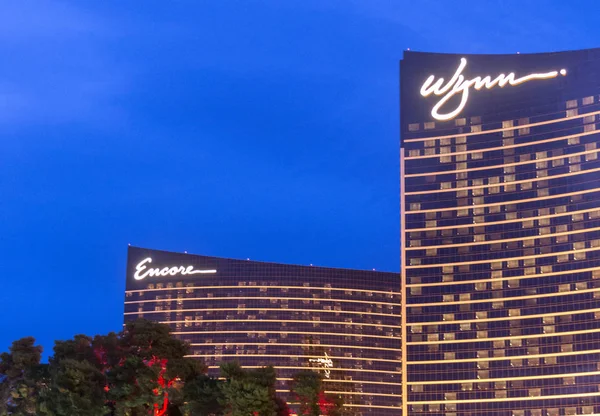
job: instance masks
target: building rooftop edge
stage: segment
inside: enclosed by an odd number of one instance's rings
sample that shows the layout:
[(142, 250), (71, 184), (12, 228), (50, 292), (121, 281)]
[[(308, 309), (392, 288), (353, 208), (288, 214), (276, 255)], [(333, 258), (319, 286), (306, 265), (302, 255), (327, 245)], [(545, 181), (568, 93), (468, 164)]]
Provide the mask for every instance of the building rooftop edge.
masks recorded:
[(134, 248), (132, 249), (148, 250), (165, 253), (200, 257), (221, 260), (244, 262), (249, 262), (274, 265), (287, 266), (301, 267), (309, 269), (324, 269), (342, 271), (375, 273), (380, 274), (387, 274), (400, 275), (399, 272), (365, 269), (358, 269), (338, 267), (318, 266), (314, 266), (301, 264), (283, 263), (268, 261), (251, 260), (243, 259), (204, 255), (185, 252), (181, 252), (142, 247), (129, 244), (128, 249)]
[(410, 49), (403, 51), (403, 58), (407, 55), (419, 55), (417, 54), (426, 55), (455, 56), (481, 56), (500, 57), (504, 56), (525, 55), (542, 55), (555, 54), (592, 51), (600, 51), (600, 47), (596, 47), (594, 48), (589, 48), (566, 50), (554, 51), (532, 52), (526, 52), (524, 53), (517, 51), (513, 53), (482, 53), (438, 52), (419, 51)]

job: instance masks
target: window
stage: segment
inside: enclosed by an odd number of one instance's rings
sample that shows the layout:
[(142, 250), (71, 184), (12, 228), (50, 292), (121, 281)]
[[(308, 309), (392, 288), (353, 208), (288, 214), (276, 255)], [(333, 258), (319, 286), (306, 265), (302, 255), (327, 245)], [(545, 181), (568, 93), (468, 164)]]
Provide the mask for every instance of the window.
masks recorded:
[[(519, 128), (518, 133), (520, 135), (525, 135), (530, 133), (530, 129), (529, 127), (525, 127), (523, 128)], [(520, 126), (525, 125), (530, 123), (529, 118), (521, 118), (518, 123)]]
[[(507, 121), (503, 121), (502, 124), (502, 128), (505, 129), (511, 128), (514, 125), (513, 120), (509, 120)], [(503, 137), (512, 137), (514, 134), (514, 130), (510, 129), (512, 130), (507, 130), (503, 131)]]
[(584, 97), (582, 100), (582, 105), (590, 105), (594, 103), (594, 96), (587, 96), (589, 97)]
[(577, 100), (570, 100), (566, 102), (566, 108), (568, 109), (577, 107)]

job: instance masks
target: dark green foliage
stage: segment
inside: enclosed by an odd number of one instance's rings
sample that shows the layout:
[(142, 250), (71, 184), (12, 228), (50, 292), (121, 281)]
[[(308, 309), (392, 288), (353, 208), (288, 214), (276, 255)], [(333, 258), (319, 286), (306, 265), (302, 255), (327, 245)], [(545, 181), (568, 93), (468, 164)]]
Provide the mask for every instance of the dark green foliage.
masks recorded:
[(41, 415), (57, 416), (68, 415), (91, 416), (103, 416), (109, 414), (109, 409), (106, 405), (106, 395), (104, 389), (106, 381), (105, 377), (93, 364), (86, 360), (80, 361), (68, 358), (59, 361), (54, 360), (50, 367), (50, 383), (42, 391), (39, 409)]
[(86, 361), (91, 363), (95, 363), (96, 359), (93, 352), (92, 345), (93, 339), (85, 335), (76, 335), (72, 340), (60, 341), (62, 340), (55, 341), (55, 345), (53, 349), (54, 353), (53, 357), (50, 357), (49, 362), (51, 365), (67, 359), (78, 361)]
[(37, 405), (39, 393), (46, 374), (46, 366), (40, 364), (42, 346), (35, 346), (35, 338), (27, 337), (14, 342), (7, 353), (0, 354), (0, 415), (24, 416), (37, 414)]
[(311, 416), (319, 416), (321, 412), (319, 405), (319, 394), (322, 389), (322, 376), (314, 371), (307, 370), (298, 372), (293, 377), (293, 379), (290, 384), (290, 389), (300, 404), (300, 414)]
[(343, 405), (343, 401), (340, 396), (335, 396), (324, 393), (323, 382), (322, 375), (313, 371), (307, 370), (298, 372), (294, 375), (290, 385), (290, 390), (300, 404), (300, 414), (310, 416), (328, 415), (329, 416), (341, 416), (344, 412)]
[(263, 416), (277, 416), (281, 410), (281, 403), (277, 399), (275, 390), (276, 378), (275, 370), (271, 367), (265, 367), (254, 370), (243, 370), (237, 362), (222, 364), (221, 369), (222, 376), (227, 380), (221, 386), (221, 390), (224, 397), (224, 403), (227, 414), (233, 416), (250, 416), (254, 415)]
[(221, 389), (222, 381), (205, 375), (200, 375), (194, 379), (187, 381), (183, 389), (183, 395), (185, 399), (185, 403), (183, 407), (187, 413), (196, 416), (223, 415), (224, 413), (226, 400)]
[(116, 341), (111, 339), (98, 340), (98, 348), (101, 348), (108, 366), (106, 373), (109, 387), (108, 398), (114, 405), (115, 415), (126, 415), (147, 414), (156, 403), (161, 409), (167, 393), (176, 401), (183, 403), (183, 399), (178, 391), (184, 382), (194, 378), (205, 372), (206, 368), (200, 361), (184, 358), (189, 352), (188, 345), (170, 336), (169, 326), (142, 320), (128, 323)]
[[(34, 338), (24, 338), (14, 342), (7, 353), (0, 354), (0, 416), (144, 416), (153, 415), (156, 410), (166, 410), (164, 416), (289, 416), (290, 412), (286, 403), (276, 395), (276, 373), (273, 367), (242, 369), (236, 361), (221, 364), (221, 379), (206, 376), (206, 366), (200, 361), (185, 356), (189, 354), (189, 345), (171, 337), (168, 326), (143, 320), (127, 323), (123, 332), (97, 336), (76, 335), (73, 339), (56, 342), (49, 364), (40, 364), (42, 348), (35, 345)], [(291, 384), (292, 390), (301, 405), (301, 414), (309, 416), (342, 416), (341, 400), (323, 394), (321, 375), (311, 371), (303, 371), (296, 374)]]

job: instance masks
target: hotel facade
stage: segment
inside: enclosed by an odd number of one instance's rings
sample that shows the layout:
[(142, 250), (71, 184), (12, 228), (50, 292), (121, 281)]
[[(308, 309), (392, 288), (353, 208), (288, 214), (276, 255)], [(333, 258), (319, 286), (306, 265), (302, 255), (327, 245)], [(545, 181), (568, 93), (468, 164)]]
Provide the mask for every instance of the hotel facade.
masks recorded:
[(209, 366), (209, 375), (218, 376), (220, 362), (237, 360), (244, 368), (273, 365), (278, 375), (277, 391), (294, 407), (288, 384), (295, 372), (310, 369), (323, 374), (325, 391), (342, 397), (346, 407), (355, 414), (370, 415), (399, 415), (401, 403), (400, 281), (397, 273), (390, 273), (280, 264), (202, 256), (129, 247), (126, 277), (125, 322), (141, 318), (169, 324), (173, 335), (191, 345), (192, 356), (204, 361)]
[(485, 415), (544, 416), (600, 414), (600, 159), (600, 49), (555, 53), (499, 55), (461, 55), (406, 52), (401, 63), (401, 233), (403, 405), (409, 415)]

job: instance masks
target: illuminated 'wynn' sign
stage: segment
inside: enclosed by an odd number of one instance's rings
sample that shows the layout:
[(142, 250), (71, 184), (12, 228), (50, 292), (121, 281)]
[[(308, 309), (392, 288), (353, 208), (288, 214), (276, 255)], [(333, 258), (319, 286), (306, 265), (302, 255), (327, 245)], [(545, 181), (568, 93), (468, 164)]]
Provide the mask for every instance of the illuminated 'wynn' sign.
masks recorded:
[(141, 280), (148, 276), (152, 277), (155, 276), (169, 276), (182, 275), (205, 274), (213, 274), (217, 272), (215, 269), (203, 270), (194, 270), (194, 266), (169, 266), (161, 268), (148, 268), (147, 264), (152, 262), (152, 258), (148, 257), (136, 265), (136, 271), (134, 275), (134, 280)]
[[(466, 58), (461, 58), (461, 61), (456, 71), (450, 80), (444, 86), (444, 79), (440, 78), (436, 80), (435, 75), (429, 76), (422, 86), (420, 92), (423, 97), (427, 97), (432, 94), (442, 97), (432, 109), (431, 114), (434, 119), (442, 121), (450, 120), (458, 115), (464, 108), (468, 100), (469, 94), (469, 90), (472, 86), (477, 90), (484, 88), (490, 89), (496, 86), (503, 87), (507, 85), (515, 86), (533, 80), (539, 80), (555, 78), (560, 74), (564, 76), (568, 73), (565, 69), (543, 73), (533, 73), (516, 79), (514, 71), (507, 75), (501, 74), (493, 79), (489, 75), (484, 77), (478, 76), (472, 79), (467, 79), (461, 74), (467, 64)], [(462, 94), (459, 105), (452, 111), (445, 113), (441, 113), (440, 110), (447, 102), (457, 94)]]

